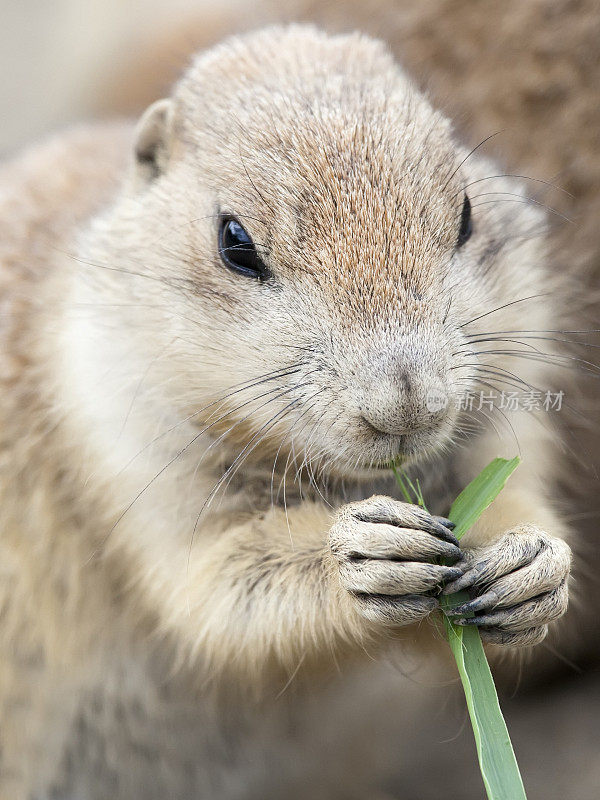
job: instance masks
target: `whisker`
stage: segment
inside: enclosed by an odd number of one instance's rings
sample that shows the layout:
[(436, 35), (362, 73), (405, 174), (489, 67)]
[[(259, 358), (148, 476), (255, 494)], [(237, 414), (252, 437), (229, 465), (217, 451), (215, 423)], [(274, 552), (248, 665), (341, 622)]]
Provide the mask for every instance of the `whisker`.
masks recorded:
[(561, 187), (548, 181), (524, 175), (507, 173), (502, 174), (497, 174), (474, 180), (468, 183), (455, 194), (454, 197), (471, 186), (487, 180), (507, 178), (515, 178), (527, 180), (531, 182), (539, 183), (556, 190), (572, 198), (575, 196), (562, 187)]
[[(126, 507), (117, 519), (106, 536), (105, 541), (114, 530), (128, 512), (133, 506), (158, 478), (177, 460), (210, 428), (220, 420), (216, 421), (205, 427), (198, 433), (165, 464), (143, 488)], [(286, 389), (278, 395), (266, 402), (270, 403), (285, 394), (290, 390)], [(265, 394), (270, 394), (278, 389), (275, 389)], [(229, 412), (225, 416), (233, 412)]]
[[(271, 475), (271, 504), (274, 505), (274, 477), (277, 461), (282, 448), (288, 437), (291, 439), (293, 435), (293, 431), (298, 422), (317, 404), (316, 401), (312, 405), (308, 406), (298, 417), (293, 424), (290, 429), (283, 438), (280, 444), (274, 459)], [(307, 404), (312, 399), (318, 396), (325, 389), (321, 389), (306, 400)]]
[[(517, 389), (532, 388), (531, 385), (517, 376), (513, 379), (505, 376), (503, 372), (487, 367), (484, 365), (469, 364), (463, 366), (469, 366), (476, 370), (476, 371), (486, 375), (490, 378), (490, 376), (495, 377), (502, 382)], [(477, 381), (478, 377), (473, 375), (473, 380)]]
[(481, 141), (466, 155), (454, 170), (446, 181), (442, 189), (444, 191), (465, 162), (479, 149), (486, 143), (493, 138), (499, 135), (504, 130), (500, 130), (488, 136)]
[[(502, 355), (510, 357), (528, 359), (539, 363), (548, 364), (567, 369), (578, 369), (594, 376), (598, 377), (600, 373), (600, 367), (592, 362), (577, 357), (564, 354), (549, 353), (535, 349), (535, 352), (508, 349), (506, 350), (483, 350), (478, 352), (481, 354), (489, 354)], [(576, 365), (560, 363), (564, 360), (575, 361)], [(577, 366), (583, 364), (588, 366)]]
[[(503, 196), (509, 196), (512, 198), (516, 198), (515, 202), (536, 205), (564, 219), (569, 222), (573, 222), (573, 221), (554, 208), (533, 198), (509, 192), (483, 192), (471, 198), (471, 202), (480, 197), (489, 196), (494, 196), (498, 197)], [(473, 209), (492, 202), (497, 202), (494, 200), (473, 204)], [(498, 202), (502, 202), (502, 200), (498, 200)]]
[(189, 567), (189, 560), (199, 520), (202, 514), (206, 509), (220, 488), (227, 479), (233, 477), (238, 468), (247, 457), (263, 440), (268, 433), (277, 423), (280, 419), (288, 413), (290, 409), (300, 402), (301, 398), (296, 398), (275, 414), (265, 423), (258, 430), (240, 452), (225, 472), (219, 479), (210, 491), (201, 508), (197, 516), (192, 534), (188, 556), (188, 569)]
[[(222, 441), (238, 426), (254, 416), (272, 402), (291, 392), (300, 388), (304, 388), (309, 383), (296, 384), (284, 390), (279, 394), (264, 403), (256, 409), (253, 409), (241, 419), (237, 421), (207, 447), (201, 456), (196, 469), (197, 470), (199, 465), (208, 452), (218, 445)], [(262, 397), (275, 391), (282, 387), (274, 387), (276, 388), (260, 396)], [(229, 412), (226, 416), (234, 412)], [(246, 403), (242, 405), (248, 405)]]
[[(294, 482), (296, 482), (300, 476), (300, 492), (301, 490), (301, 472), (306, 460), (307, 450), (310, 445), (310, 440), (311, 436), (309, 436), (306, 441), (303, 448), (304, 457), (300, 465), (297, 469), (294, 478)], [(310, 425), (310, 419), (308, 419), (300, 430), (296, 435), (300, 435), (306, 428), (309, 423)], [(320, 389), (313, 397), (317, 397), (329, 388), (325, 386)], [(325, 502), (329, 505), (328, 501), (324, 498), (316, 484), (313, 484), (315, 488)], [(313, 427), (311, 435), (320, 424), (323, 419), (319, 419)], [(284, 498), (285, 496), (285, 482), (284, 484)], [(312, 408), (317, 403), (313, 403)], [(279, 487), (281, 490), (281, 482)], [(286, 471), (287, 469), (287, 463), (286, 465)]]
[[(529, 389), (544, 394), (546, 390), (539, 387), (524, 380), (519, 376), (507, 369), (498, 365), (494, 368), (499, 370), (513, 378), (520, 383), (525, 385)], [(587, 416), (563, 398), (562, 403), (573, 413), (587, 422)], [(476, 369), (480, 368), (480, 364), (466, 364), (462, 366), (470, 366)], [(508, 381), (504, 377), (503, 381), (508, 384)], [(461, 367), (458, 364), (456, 367), (450, 368), (452, 369)], [(481, 364), (481, 367), (485, 367), (485, 364)], [(487, 380), (491, 380), (489, 376)], [(477, 377), (475, 380), (479, 380)]]
[[(235, 389), (235, 391), (228, 391), (228, 393), (192, 413), (176, 423), (160, 434), (156, 436), (131, 458), (118, 472), (117, 476), (121, 475), (136, 459), (152, 445), (172, 431), (216, 405), (222, 406), (229, 398), (249, 389), (254, 388), (270, 381), (279, 379), (296, 373), (301, 370), (295, 366), (292, 368), (283, 368), (289, 371), (275, 370), (270, 373), (266, 373), (258, 379), (253, 379), (237, 384), (232, 385), (229, 389)], [(257, 398), (253, 398), (227, 412), (224, 416), (234, 413)], [(216, 424), (224, 417), (221, 417), (212, 424)]]
[[(511, 430), (517, 446), (519, 455), (523, 454), (522, 453), (519, 441), (515, 431), (514, 427), (507, 416), (502, 409), (495, 405), (492, 405), (492, 408), (498, 411), (502, 416), (510, 428)], [(494, 391), (497, 391), (496, 387), (484, 380), (480, 379), (480, 383), (485, 386), (486, 386)], [(491, 422), (491, 416), (490, 419)]]
[(136, 271), (124, 268), (86, 260), (74, 254), (55, 247), (57, 251), (84, 266), (129, 275), (133, 277), (138, 277), (143, 278), (166, 285), (172, 288), (182, 290), (182, 286), (193, 287), (193, 281), (190, 279), (178, 279), (180, 286), (175, 279), (168, 279), (164, 277)]
[(553, 333), (559, 333), (564, 335), (571, 334), (579, 334), (600, 333), (600, 329), (581, 329), (577, 330), (559, 329), (514, 329), (512, 330), (501, 330), (482, 332), (471, 334), (465, 333), (465, 337), (494, 335), (497, 334), (507, 335), (516, 334), (530, 334)]
[(496, 203), (511, 202), (519, 204), (524, 204), (528, 205), (532, 203), (542, 207), (562, 219), (572, 224), (574, 221), (565, 215), (550, 207), (531, 198), (526, 199), (502, 198), (501, 197), (494, 200), (483, 201), (478, 203), (474, 203), (471, 208), (475, 209), (490, 204)]
[(579, 342), (572, 340), (562, 338), (546, 336), (537, 336), (525, 335), (516, 339), (493, 335), (486, 338), (473, 339), (469, 339), (469, 344), (483, 343), (496, 341), (527, 345), (523, 340), (547, 341), (570, 344), (580, 346), (589, 347), (595, 349), (600, 349), (600, 344), (596, 344), (587, 342)]
[(551, 293), (547, 292), (529, 296), (512, 301), (501, 305), (464, 323), (458, 327), (461, 329), (475, 322), (496, 312), (519, 303), (534, 299), (551, 295)]

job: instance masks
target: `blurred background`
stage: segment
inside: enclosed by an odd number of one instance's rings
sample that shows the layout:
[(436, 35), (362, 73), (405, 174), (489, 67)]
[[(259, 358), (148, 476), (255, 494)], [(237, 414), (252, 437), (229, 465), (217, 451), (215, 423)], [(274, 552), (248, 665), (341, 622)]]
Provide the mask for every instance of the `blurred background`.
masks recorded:
[[(149, 102), (166, 93), (194, 51), (235, 32), (274, 20), (311, 19), (333, 30), (360, 29), (388, 40), (396, 56), (454, 121), (465, 142), (472, 145), (498, 131), (485, 152), (500, 159), (507, 171), (556, 184), (535, 195), (560, 213), (550, 217), (550, 259), (556, 270), (569, 270), (580, 289), (578, 307), (573, 309), (573, 329), (591, 331), (577, 356), (597, 361), (591, 348), (598, 347), (600, 264), (600, 9), (599, 0), (418, 0), (279, 0), (223, 0), (217, 4), (208, 0), (0, 0), (0, 158), (4, 158), (23, 147), (70, 124), (117, 115), (138, 115)], [(570, 381), (577, 413), (561, 420), (569, 446), (556, 499), (576, 528), (575, 601), (558, 639), (538, 649), (534, 658), (517, 669), (510, 664), (498, 669), (507, 719), (532, 800), (593, 800), (600, 795), (600, 587), (599, 497), (597, 467), (600, 462), (600, 413), (598, 382), (580, 374)], [(446, 690), (434, 692), (391, 669), (380, 672), (376, 696), (352, 705), (352, 721), (357, 725), (375, 710), (387, 737), (386, 748), (378, 754), (389, 792), (416, 800), (459, 797), (465, 800), (483, 797), (471, 737), (460, 702), (441, 700)], [(391, 718), (386, 698), (410, 692), (410, 743), (397, 719)], [(398, 713), (409, 708), (397, 701)]]
[(0, 130), (0, 153), (4, 155), (50, 131), (61, 128), (70, 123), (96, 115), (103, 94), (110, 85), (109, 74), (119, 82), (112, 70), (117, 62), (123, 62), (140, 47), (154, 40), (165, 27), (202, 9), (207, 0), (110, 0), (1, 0), (0, 5), (0, 106), (3, 112)]

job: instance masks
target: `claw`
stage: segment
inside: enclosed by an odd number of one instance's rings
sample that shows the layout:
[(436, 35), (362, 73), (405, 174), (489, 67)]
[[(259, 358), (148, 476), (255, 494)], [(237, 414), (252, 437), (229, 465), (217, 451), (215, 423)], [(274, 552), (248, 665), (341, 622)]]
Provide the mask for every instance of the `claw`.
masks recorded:
[(482, 573), (485, 567), (485, 564), (480, 564), (477, 566), (469, 569), (465, 572), (455, 581), (453, 583), (446, 586), (443, 591), (444, 594), (452, 594), (472, 586), (477, 580)]
[[(478, 618), (474, 617), (470, 618), (452, 618), (451, 620), (452, 624), (460, 626), (476, 625), (480, 624)], [(449, 613), (451, 612), (446, 612)]]
[(467, 618), (463, 617), (451, 620), (453, 624), (463, 626), (475, 625), (476, 626), (497, 625), (497, 621), (493, 615), (481, 615)]
[(446, 567), (444, 573), (444, 580), (450, 580), (448, 579), (454, 580), (462, 574), (462, 570), (454, 566), (450, 567)]
[(455, 529), (456, 524), (447, 518), (440, 516), (434, 516), (435, 520), (440, 523), (451, 531)]
[[(456, 566), (456, 562), (460, 562), (463, 558), (463, 554), (457, 546), (447, 543), (443, 553), (443, 558), (449, 559), (453, 562), (452, 566)], [(459, 574), (462, 574), (462, 570), (461, 570)]]
[(432, 516), (432, 521), (433, 523), (432, 528), (435, 535), (444, 540), (459, 547), (459, 540), (452, 534), (450, 529), (443, 523), (438, 520), (440, 519)]
[(500, 599), (496, 593), (492, 591), (490, 591), (468, 602), (447, 611), (448, 615), (461, 615), (475, 613), (496, 604)]

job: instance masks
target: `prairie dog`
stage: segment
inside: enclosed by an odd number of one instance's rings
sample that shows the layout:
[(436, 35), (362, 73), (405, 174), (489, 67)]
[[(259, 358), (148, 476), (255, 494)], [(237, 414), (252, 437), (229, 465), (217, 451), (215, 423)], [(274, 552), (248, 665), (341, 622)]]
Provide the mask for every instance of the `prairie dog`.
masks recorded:
[[(135, 129), (127, 125), (76, 131), (28, 153), (3, 171), (2, 301), (6, 308), (2, 363), (2, 567), (0, 633), (4, 658), (1, 675), (3, 797), (190, 797), (237, 797), (206, 742), (212, 729), (227, 730), (226, 719), (206, 701), (213, 686), (240, 697), (241, 715), (267, 683), (314, 675), (394, 641), (432, 640), (439, 591), (464, 586), (471, 590), (485, 639), (497, 646), (533, 645), (566, 609), (570, 555), (567, 529), (548, 499), (554, 456), (547, 427), (515, 412), (507, 433), (457, 410), (457, 401), (511, 368), (485, 339), (497, 332), (550, 329), (556, 311), (544, 259), (544, 216), (530, 204), (477, 203), (477, 187), (526, 195), (520, 183), (457, 143), (446, 119), (431, 108), (380, 43), (359, 35), (330, 37), (311, 27), (274, 28), (233, 39), (198, 57), (169, 98), (150, 107)], [(421, 468), (432, 511), (444, 514), (451, 495), (494, 455), (515, 453), (514, 431), (524, 460), (520, 472), (458, 549), (447, 521), (391, 498), (390, 460)], [(550, 386), (552, 365), (526, 359), (516, 379), (533, 386)], [(450, 399), (444, 408), (429, 409), (432, 389)], [(165, 710), (189, 706), (166, 730)], [(136, 726), (129, 739), (123, 715)], [(324, 499), (323, 478), (333, 485)]]

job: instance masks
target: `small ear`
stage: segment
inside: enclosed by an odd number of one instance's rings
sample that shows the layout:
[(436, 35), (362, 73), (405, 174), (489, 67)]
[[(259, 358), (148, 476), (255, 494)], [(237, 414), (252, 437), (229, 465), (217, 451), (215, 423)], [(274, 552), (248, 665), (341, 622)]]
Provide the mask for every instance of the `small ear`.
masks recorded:
[(159, 176), (165, 169), (169, 158), (172, 136), (173, 104), (171, 99), (160, 99), (147, 108), (138, 123), (135, 133), (134, 153), (135, 157), (135, 167), (138, 178), (143, 182), (148, 182)]

